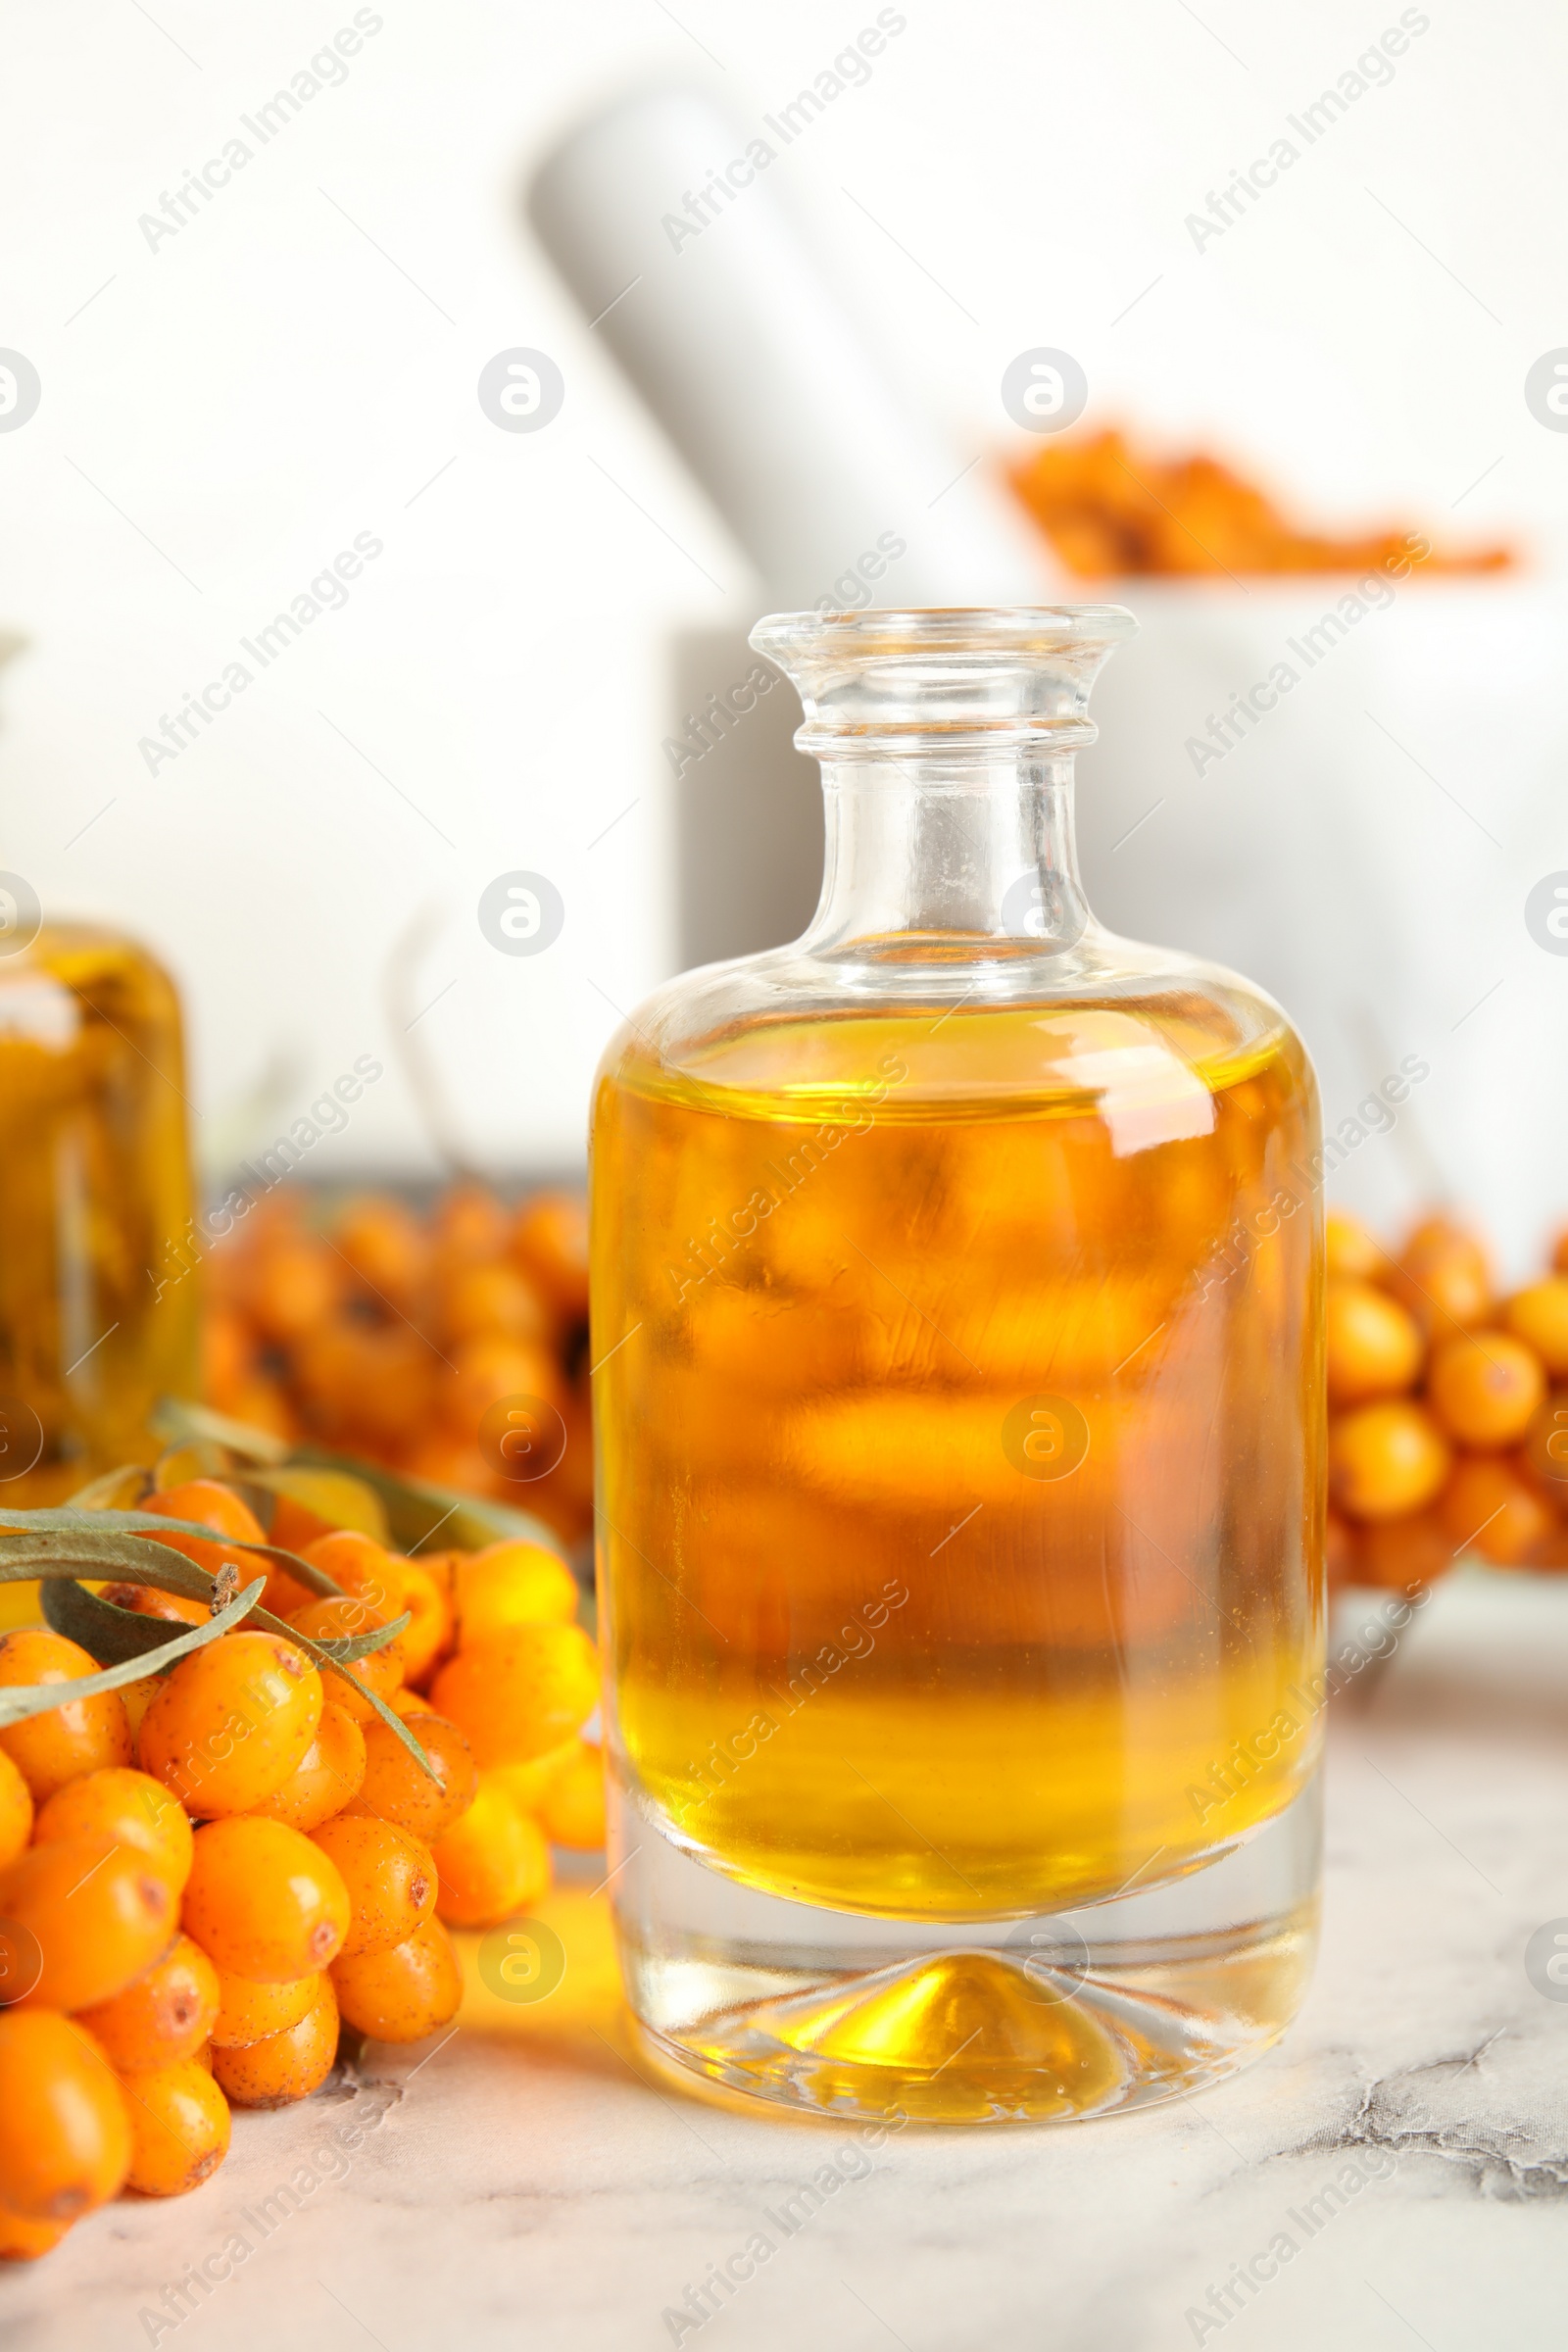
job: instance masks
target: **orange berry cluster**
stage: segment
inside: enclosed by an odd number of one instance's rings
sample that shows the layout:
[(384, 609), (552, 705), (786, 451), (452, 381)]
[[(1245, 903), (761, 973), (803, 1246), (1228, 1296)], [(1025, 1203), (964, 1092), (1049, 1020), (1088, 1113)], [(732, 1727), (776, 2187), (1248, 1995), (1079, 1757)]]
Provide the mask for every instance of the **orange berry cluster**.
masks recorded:
[[(466, 1182), (448, 1191), (423, 1219), (390, 1196), (358, 1196), (334, 1209), (312, 1210), (309, 1194), (289, 1186), (259, 1200), (206, 1260), (205, 1400), (220, 1412), (292, 1440), (305, 1436), (447, 1487), (521, 1502), (570, 1543), (592, 1525), (592, 1454), (586, 1371), (587, 1240), (584, 1203), (575, 1194), (536, 1193), (510, 1208), (485, 1187)], [(539, 1400), (562, 1418), (549, 1429), (565, 1450), (542, 1476), (522, 1482), (515, 1473), (535, 1464), (507, 1459), (483, 1435), (487, 1411), (518, 1396)]]
[[(1173, 460), (1112, 428), (1092, 435), (1038, 442), (1008, 467), (1012, 487), (1069, 569), (1079, 577), (1365, 571), (1410, 562), (1414, 534), (1390, 530), (1340, 538), (1307, 531), (1290, 519), (1257, 485), (1203, 452)], [(1423, 572), (1487, 571), (1508, 566), (1514, 559), (1507, 549), (1495, 546), (1468, 553), (1431, 550), (1419, 560)]]
[(1426, 1219), (1392, 1258), (1354, 1218), (1332, 1211), (1327, 1220), (1326, 1353), (1330, 1411), (1328, 1561), (1330, 1584), (1394, 1589), (1438, 1578), (1469, 1550), (1497, 1567), (1562, 1570), (1568, 1560), (1568, 1233), (1556, 1245), (1551, 1272), (1508, 1297), (1497, 1296), (1485, 1250), (1474, 1235), (1446, 1217)]
[[(596, 1648), (576, 1623), (577, 1584), (559, 1555), (526, 1541), (411, 1560), (362, 1533), (319, 1528), (296, 1554), (338, 1584), (342, 1598), (318, 1598), (270, 1561), (264, 1605), (317, 1639), (358, 1634), (411, 1611), (404, 1633), (352, 1665), (348, 1683), (279, 1634), (229, 1631), (157, 1676), (0, 1727), (0, 2255), (24, 2259), (47, 2252), (75, 2221), (123, 2189), (164, 2196), (194, 2188), (223, 2161), (233, 2105), (270, 2108), (310, 2095), (333, 2067), (342, 2023), (382, 2041), (413, 2042), (438, 2030), (459, 2010), (463, 1972), (445, 1925), (489, 1926), (535, 1902), (551, 1884), (551, 1842), (593, 1848), (604, 1841), (600, 1752), (578, 1737), (599, 1696)], [(172, 1532), (167, 1541), (208, 1566), (266, 1537), (240, 1494), (204, 1477), (147, 1497), (147, 1508), (220, 1530), (229, 1543)], [(88, 1652), (52, 1631), (28, 1627), (0, 1638), (0, 1687), (73, 1682), (98, 1670)], [(205, 1607), (127, 1582), (105, 1595), (154, 1616), (205, 1621)], [(363, 1691), (376, 1691), (406, 1723), (431, 1766), (424, 1771)]]

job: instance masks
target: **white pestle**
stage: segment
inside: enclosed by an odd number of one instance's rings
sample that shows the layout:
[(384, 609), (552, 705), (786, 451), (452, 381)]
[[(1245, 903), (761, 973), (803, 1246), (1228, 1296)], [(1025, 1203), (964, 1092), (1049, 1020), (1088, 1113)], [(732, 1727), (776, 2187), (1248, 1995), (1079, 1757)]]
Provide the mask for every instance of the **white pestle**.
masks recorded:
[(812, 257), (779, 194), (782, 156), (759, 167), (761, 124), (750, 131), (702, 91), (662, 84), (635, 91), (577, 126), (541, 164), (529, 194), (531, 221), (565, 282), (760, 574), (772, 606), (1037, 603), (1058, 597), (1061, 584), (1045, 546), (991, 477), (981, 443), (957, 449), (891, 380)]

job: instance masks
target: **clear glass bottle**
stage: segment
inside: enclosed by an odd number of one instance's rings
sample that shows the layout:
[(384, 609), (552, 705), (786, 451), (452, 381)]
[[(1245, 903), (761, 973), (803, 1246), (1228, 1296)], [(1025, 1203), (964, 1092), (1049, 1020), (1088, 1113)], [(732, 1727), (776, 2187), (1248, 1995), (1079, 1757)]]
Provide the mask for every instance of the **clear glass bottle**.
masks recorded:
[(821, 2112), (995, 2121), (1097, 2114), (1210, 2082), (1277, 2038), (1300, 2000), (1315, 1945), (1323, 1637), (1321, 1266), (1316, 1090), (1305, 1053), (1277, 1007), (1237, 976), (1106, 935), (1086, 909), (1075, 864), (1070, 795), (1092, 678), (1133, 619), (1110, 608), (775, 615), (752, 638), (799, 686), (827, 799), (827, 866), (818, 913), (796, 946), (680, 976), (643, 1005), (611, 1045), (597, 1080), (592, 1152), (594, 1404), (615, 1917), (630, 2002), (654, 2052), (719, 2084)]
[(179, 1005), (172, 980), (145, 951), (123, 938), (89, 925), (29, 923), (9, 876), (0, 878), (0, 1500), (24, 1508), (57, 1503), (101, 1470), (153, 1457), (159, 1447), (146, 1423), (160, 1396), (197, 1394), (198, 1283)]

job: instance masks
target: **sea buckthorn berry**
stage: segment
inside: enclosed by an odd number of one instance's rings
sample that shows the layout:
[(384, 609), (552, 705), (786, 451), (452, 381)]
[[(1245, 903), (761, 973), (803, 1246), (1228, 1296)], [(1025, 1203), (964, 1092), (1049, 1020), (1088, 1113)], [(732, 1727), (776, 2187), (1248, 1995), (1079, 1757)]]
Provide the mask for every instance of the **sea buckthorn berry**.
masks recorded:
[(411, 1622), (398, 1640), (403, 1653), (405, 1679), (411, 1682), (420, 1682), (453, 1645), (454, 1614), (449, 1591), (429, 1566), (421, 1559), (411, 1559), (400, 1563), (403, 1573), (402, 1606), (409, 1611)]
[(455, 1593), (458, 1563), (472, 1555), (460, 1550), (448, 1549), (444, 1550), (420, 1550), (417, 1555), (418, 1563), (429, 1571), (449, 1597)]
[(546, 1837), (554, 1843), (570, 1849), (595, 1850), (606, 1844), (606, 1794), (604, 1758), (599, 1746), (582, 1741), (563, 1772), (552, 1782), (538, 1815)]
[(169, 1944), (176, 1930), (178, 1896), (145, 1854), (102, 1837), (64, 1838), (30, 1847), (0, 1876), (0, 1915), (13, 1929), (6, 1947), (29, 1955), (28, 1974), (41, 1958), (41, 1970), (30, 1984), (20, 1983), (8, 1996), (36, 2006), (75, 2011), (108, 2001), (141, 1975)]
[(34, 2260), (51, 2251), (63, 2240), (71, 2226), (69, 2222), (36, 2221), (0, 2209), (0, 2260)]
[(599, 1698), (599, 1665), (593, 1642), (575, 1624), (523, 1625), (488, 1642), (462, 1649), (439, 1670), (430, 1691), (435, 1710), (453, 1720), (466, 1735), (479, 1766), (525, 1762), (560, 1744), (587, 1720)]
[(368, 1196), (346, 1203), (332, 1234), (334, 1245), (367, 1288), (396, 1309), (405, 1310), (416, 1305), (429, 1270), (430, 1245), (419, 1222), (403, 1203), (385, 1196)]
[(493, 1193), (479, 1183), (464, 1182), (451, 1186), (437, 1204), (431, 1222), (435, 1271), (448, 1276), (461, 1267), (498, 1258), (505, 1252), (510, 1235), (507, 1213)]
[(252, 1810), (258, 1815), (285, 1823), (308, 1835), (351, 1803), (363, 1782), (366, 1765), (365, 1739), (360, 1726), (348, 1712), (330, 1699), (324, 1704), (317, 1736), (289, 1779)]
[(231, 2102), (251, 2107), (273, 2108), (304, 2098), (318, 2088), (330, 2071), (336, 2055), (339, 2034), (338, 2009), (330, 1978), (322, 1977), (316, 2005), (296, 2025), (273, 2035), (243, 2046), (214, 2046), (214, 2080)]
[(561, 1556), (542, 1545), (519, 1540), (507, 1540), (491, 1545), (457, 1563), (455, 1592), (460, 1645), (466, 1647), (501, 1636), (521, 1625), (570, 1624), (575, 1621), (579, 1597), (576, 1580)]
[(1508, 1331), (1532, 1348), (1554, 1378), (1568, 1374), (1568, 1279), (1559, 1274), (1542, 1280), (1516, 1294), (1505, 1305), (1502, 1319)]
[(137, 1747), (142, 1768), (175, 1791), (192, 1813), (208, 1819), (247, 1812), (289, 1779), (317, 1735), (323, 1702), (321, 1678), (305, 1653), (280, 1637), (264, 1632), (242, 1631), (224, 1636), (178, 1661), (149, 1707), (141, 1727)]
[(1424, 1338), (1413, 1317), (1395, 1299), (1366, 1281), (1336, 1278), (1328, 1282), (1325, 1302), (1325, 1331), (1328, 1388), (1331, 1404), (1345, 1406), (1405, 1392), (1414, 1382), (1424, 1354)]
[(250, 1314), (268, 1340), (284, 1345), (302, 1339), (332, 1314), (344, 1288), (344, 1272), (336, 1253), (305, 1234), (296, 1233), (271, 1240), (258, 1257), (246, 1289)]
[(258, 1983), (219, 1970), (220, 2007), (209, 2038), (215, 2047), (244, 2046), (288, 2031), (295, 2026), (315, 2007), (319, 1996), (319, 1972), (284, 1983)]
[(190, 1822), (178, 1798), (156, 1778), (133, 1768), (112, 1767), (80, 1777), (57, 1791), (38, 1812), (34, 1838), (39, 1844), (67, 1837), (101, 1836), (144, 1853), (167, 1879), (177, 1897), (190, 1874), (193, 1835)]
[(212, 1612), (204, 1603), (154, 1588), (131, 1583), (116, 1583), (103, 1587), (99, 1596), (107, 1602), (137, 1614), (172, 1623), (198, 1625), (209, 1622)]
[(161, 1679), (155, 1674), (121, 1687), (119, 1694), (124, 1706), (127, 1723), (130, 1732), (133, 1754), (139, 1737), (140, 1727), (148, 1708), (162, 1687)]
[(1486, 1254), (1472, 1234), (1446, 1218), (1434, 1218), (1415, 1228), (1388, 1278), (1391, 1286), (1425, 1331), (1441, 1337), (1485, 1323), (1493, 1305), (1491, 1276)]
[[(379, 1718), (364, 1692), (368, 1690), (388, 1701), (402, 1682), (404, 1657), (396, 1640), (351, 1663), (345, 1676), (325, 1669), (333, 1702), (364, 1727)], [(386, 1623), (393, 1612), (379, 1610), (357, 1596), (317, 1598), (287, 1618), (290, 1625), (317, 1642), (323, 1642), (359, 1636)]]
[(467, 1808), (477, 1786), (471, 1751), (458, 1728), (429, 1711), (424, 1701), (403, 1718), (431, 1765), (434, 1779), (417, 1764), (389, 1726), (377, 1720), (365, 1730), (366, 1771), (360, 1791), (345, 1811), (351, 1816), (367, 1816), (396, 1825), (428, 1846)]
[(450, 1489), (487, 1494), (496, 1489), (499, 1475), (478, 1445), (476, 1427), (455, 1434), (444, 1429), (428, 1429), (411, 1444), (399, 1460), (405, 1475)]
[[(261, 1605), (273, 1615), (286, 1619), (318, 1597), (314, 1592), (279, 1563), (266, 1562), (267, 1580)], [(298, 1549), (294, 1544), (284, 1545), (280, 1536), (276, 1541), (281, 1548)]]
[(131, 2133), (124, 2096), (109, 2063), (87, 2033), (66, 2017), (46, 2009), (0, 2011), (0, 2208), (26, 2220), (67, 2225), (116, 2195), (124, 2181), (131, 2156)]
[(524, 1764), (489, 1767), (490, 1774), (507, 1791), (521, 1812), (539, 1815), (555, 1782), (571, 1764), (577, 1752), (578, 1740), (575, 1736)]
[(293, 1357), (294, 1377), (308, 1416), (325, 1436), (367, 1442), (378, 1448), (406, 1444), (427, 1419), (439, 1360), (426, 1341), (407, 1324), (374, 1325), (339, 1317), (314, 1330), (302, 1340)]
[(1523, 1342), (1506, 1334), (1489, 1332), (1446, 1340), (1437, 1348), (1429, 1372), (1426, 1392), (1432, 1409), (1446, 1430), (1468, 1447), (1491, 1450), (1513, 1446), (1523, 1438), (1546, 1392), (1540, 1358)]
[(219, 1975), (210, 1960), (188, 1936), (180, 1934), (152, 1966), (112, 1999), (79, 2013), (78, 2022), (92, 2032), (117, 2073), (125, 2074), (176, 2064), (192, 2056), (209, 2038), (220, 2005)]
[(463, 1992), (462, 1971), (450, 1937), (438, 1917), (425, 1919), (408, 1939), (383, 1951), (339, 1961), (331, 1972), (342, 2017), (361, 2034), (388, 2042), (403, 2043), (420, 2040), (449, 2022), (459, 2009)]
[(1363, 1281), (1375, 1281), (1386, 1264), (1384, 1252), (1363, 1223), (1344, 1210), (1330, 1209), (1325, 1216), (1325, 1250), (1327, 1270), (1330, 1278), (1342, 1277)]
[(564, 1325), (583, 1321), (588, 1313), (588, 1227), (585, 1201), (578, 1194), (550, 1192), (533, 1195), (515, 1213), (510, 1237), (514, 1260), (538, 1284)]
[(449, 1343), (495, 1335), (548, 1344), (555, 1319), (532, 1284), (509, 1265), (497, 1264), (461, 1269), (446, 1281), (440, 1305), (443, 1334)]
[(1421, 1405), (1403, 1398), (1366, 1404), (1343, 1416), (1331, 1428), (1329, 1442), (1330, 1491), (1338, 1506), (1354, 1520), (1372, 1521), (1399, 1518), (1421, 1509), (1435, 1498), (1450, 1468), (1450, 1450), (1443, 1432)]
[(342, 1815), (320, 1826), (314, 1839), (339, 1870), (349, 1893), (352, 1919), (339, 1957), (345, 1959), (389, 1948), (405, 1940), (434, 1908), (437, 1892), (436, 1870), (428, 1847), (403, 1830), (370, 1817)]
[(221, 1411), (232, 1409), (232, 1400), (242, 1394), (256, 1367), (255, 1345), (249, 1323), (230, 1307), (220, 1303), (209, 1294), (205, 1303), (201, 1334), (201, 1377), (203, 1397)]
[(32, 1830), (34, 1810), (31, 1793), (20, 1769), (4, 1750), (0, 1750), (0, 1870), (8, 1865), (28, 1843)]
[(286, 1825), (253, 1816), (210, 1822), (196, 1833), (193, 1871), (184, 1896), (184, 1928), (221, 1971), (263, 1983), (280, 1982), (323, 1971), (338, 1954), (349, 1927), (351, 1905), (340, 1875), (324, 1853), (304, 1835)]
[[(131, 1741), (126, 1712), (117, 1692), (67, 1701), (57, 1708), (0, 1730), (0, 1747), (19, 1767), (36, 1805), (43, 1805), (59, 1787), (82, 1774), (131, 1763)], [(0, 1637), (0, 1689), (64, 1683), (98, 1674), (99, 1663), (77, 1644), (48, 1630), (27, 1628)]]
[(549, 1850), (538, 1824), (517, 1808), (502, 1786), (481, 1771), (473, 1802), (431, 1850), (438, 1876), (437, 1910), (442, 1920), (457, 1926), (489, 1926), (512, 1915), (538, 1898), (550, 1886), (551, 1869)]
[(560, 1403), (564, 1382), (553, 1351), (544, 1346), (493, 1334), (455, 1344), (452, 1352), (453, 1371), (442, 1374), (439, 1386), (440, 1412), (449, 1430), (472, 1441), (489, 1406), (511, 1396), (536, 1396), (555, 1406)]
[(1354, 1531), (1355, 1564), (1351, 1584), (1410, 1594), (1418, 1588), (1431, 1586), (1455, 1567), (1454, 1547), (1437, 1509), (1428, 1509), (1405, 1518), (1364, 1524)]
[(196, 2187), (220, 2165), (228, 2149), (231, 2126), (228, 2104), (210, 2070), (191, 2058), (146, 2071), (127, 2073), (123, 2081), (132, 2136), (132, 2155), (125, 2185), (147, 2195), (179, 2195)]
[(287, 1394), (278, 1381), (261, 1371), (251, 1375), (226, 1403), (211, 1399), (234, 1419), (292, 1443), (301, 1436), (301, 1424)]
[(1493, 1454), (1463, 1458), (1456, 1463), (1438, 1507), (1455, 1556), (1471, 1549), (1495, 1566), (1512, 1567), (1528, 1564), (1558, 1525), (1556, 1514), (1512, 1464)]
[(218, 1534), (240, 1544), (266, 1544), (267, 1535), (251, 1508), (233, 1490), (216, 1479), (199, 1478), (146, 1496), (140, 1507), (149, 1512), (213, 1528)]
[(239, 1569), (241, 1584), (268, 1572), (268, 1562), (247, 1553), (242, 1546), (267, 1542), (263, 1528), (243, 1499), (218, 1481), (201, 1478), (147, 1495), (140, 1507), (159, 1516), (190, 1520), (219, 1530), (216, 1538), (190, 1537), (172, 1530), (162, 1536), (146, 1539), (173, 1549), (212, 1576), (228, 1563)]
[(343, 1592), (359, 1596), (388, 1620), (402, 1611), (403, 1564), (371, 1537), (356, 1530), (341, 1528), (312, 1542), (300, 1556), (331, 1578)]

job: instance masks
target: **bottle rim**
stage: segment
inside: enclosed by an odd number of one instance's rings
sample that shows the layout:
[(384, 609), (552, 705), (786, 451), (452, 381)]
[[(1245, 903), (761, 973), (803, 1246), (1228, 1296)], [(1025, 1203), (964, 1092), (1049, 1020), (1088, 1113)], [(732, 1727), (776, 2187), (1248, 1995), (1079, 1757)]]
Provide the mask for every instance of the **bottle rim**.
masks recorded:
[(1140, 625), (1130, 609), (1116, 605), (1086, 606), (879, 608), (774, 612), (760, 618), (748, 640), (755, 649), (786, 665), (788, 660), (826, 654), (881, 655), (949, 653), (966, 656), (1010, 653), (1024, 655), (1111, 646), (1135, 636)]

